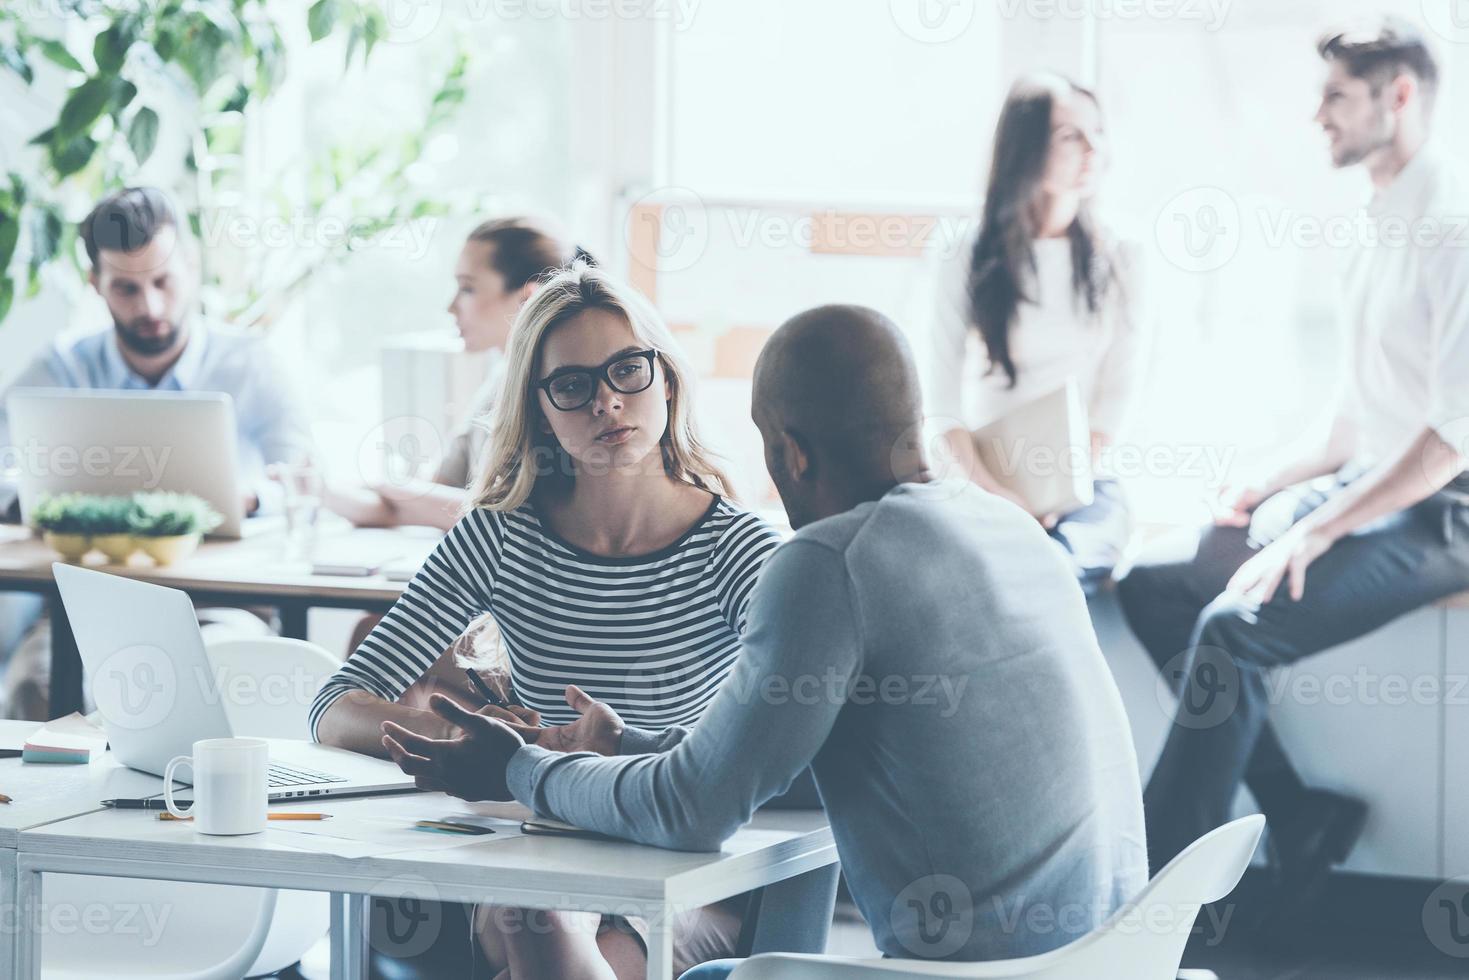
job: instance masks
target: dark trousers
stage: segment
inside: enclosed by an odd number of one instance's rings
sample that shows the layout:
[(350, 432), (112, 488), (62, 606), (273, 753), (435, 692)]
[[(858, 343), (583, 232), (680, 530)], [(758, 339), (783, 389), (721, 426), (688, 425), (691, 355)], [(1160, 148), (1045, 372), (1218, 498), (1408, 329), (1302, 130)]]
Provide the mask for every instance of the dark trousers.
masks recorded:
[(1340, 475), (1280, 492), (1258, 508), (1248, 529), (1213, 527), (1163, 542), (1148, 550), (1119, 584), (1119, 597), (1129, 624), (1181, 697), (1177, 714), (1144, 796), (1151, 863), (1155, 871), (1204, 833), (1228, 821), (1240, 781), (1249, 785), (1268, 821), (1278, 825), (1290, 815), (1302, 787), (1268, 721), (1267, 672), (1363, 635), (1419, 607), (1469, 588), (1469, 510), (1462, 497), (1443, 492), (1344, 537), (1307, 569), (1304, 598), (1293, 602), (1284, 582), (1271, 602), (1262, 605), (1222, 593), (1229, 579), (1246, 559), (1345, 486), (1350, 477)]
[(1120, 486), (1115, 480), (1099, 480), (1094, 483), (1094, 499), (1091, 504), (1064, 515), (1050, 532), (1051, 537), (1065, 552), (1085, 593), (1090, 596), (1108, 579), (1122, 556), (1131, 532), (1131, 518)]

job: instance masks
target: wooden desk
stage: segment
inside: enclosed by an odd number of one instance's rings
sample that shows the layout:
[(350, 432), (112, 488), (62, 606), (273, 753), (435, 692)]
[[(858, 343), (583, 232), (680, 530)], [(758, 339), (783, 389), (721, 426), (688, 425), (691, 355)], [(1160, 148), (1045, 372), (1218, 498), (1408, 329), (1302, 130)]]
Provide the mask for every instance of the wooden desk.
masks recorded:
[[(88, 567), (186, 591), (197, 605), (273, 607), (279, 611), (283, 636), (305, 640), (308, 610), (320, 607), (356, 609), (384, 613), (400, 596), (406, 583), (389, 580), (380, 574), (363, 577), (313, 575), (308, 562), (286, 562), (284, 530), (258, 532), (240, 540), (212, 540), (204, 542), (194, 556), (166, 568), (136, 558), (128, 566), (104, 565), (96, 554), (87, 557)], [(56, 717), (82, 708), (82, 670), (75, 639), (56, 590), (51, 567), (58, 557), (26, 528), (0, 525), (0, 591), (29, 591), (46, 597), (52, 629), (51, 716)], [(359, 529), (327, 525), (319, 535), (319, 548), (373, 546), (381, 541), (384, 557), (405, 556), (425, 557), (439, 538), (425, 529)]]

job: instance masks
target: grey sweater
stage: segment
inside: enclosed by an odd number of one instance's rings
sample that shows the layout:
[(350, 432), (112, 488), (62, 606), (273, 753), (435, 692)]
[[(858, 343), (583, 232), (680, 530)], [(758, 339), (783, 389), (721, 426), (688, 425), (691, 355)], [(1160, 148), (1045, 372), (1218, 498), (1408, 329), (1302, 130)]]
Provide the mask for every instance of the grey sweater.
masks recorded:
[(814, 772), (852, 893), (885, 955), (974, 961), (1028, 955), (1056, 948), (1092, 928), (1143, 887), (1148, 871), (1135, 751), (1117, 689), (1097, 646), (1081, 591), (1051, 540), (1020, 508), (965, 483), (902, 484), (881, 499), (806, 527), (774, 554), (756, 587), (739, 662), (694, 730), (626, 731), (619, 757), (555, 753), (527, 745), (510, 761), (509, 784), (516, 797), (538, 813), (636, 841), (685, 850), (714, 850), (809, 764)]

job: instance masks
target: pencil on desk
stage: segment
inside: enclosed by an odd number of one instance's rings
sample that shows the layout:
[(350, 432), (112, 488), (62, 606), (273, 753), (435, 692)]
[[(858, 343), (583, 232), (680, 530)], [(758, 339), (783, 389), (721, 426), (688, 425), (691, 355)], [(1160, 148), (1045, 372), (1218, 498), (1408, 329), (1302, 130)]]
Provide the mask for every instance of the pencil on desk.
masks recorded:
[(0, 794), (0, 804), (9, 804), (13, 803), (12, 798), (4, 794)]
[[(330, 819), (333, 814), (323, 813), (299, 812), (281, 812), (279, 813), (269, 813), (266, 818), (271, 821), (282, 820), (309, 820), (313, 821)], [(194, 820), (192, 816), (177, 817), (167, 812), (160, 812), (157, 816), (157, 820), (185, 822)]]

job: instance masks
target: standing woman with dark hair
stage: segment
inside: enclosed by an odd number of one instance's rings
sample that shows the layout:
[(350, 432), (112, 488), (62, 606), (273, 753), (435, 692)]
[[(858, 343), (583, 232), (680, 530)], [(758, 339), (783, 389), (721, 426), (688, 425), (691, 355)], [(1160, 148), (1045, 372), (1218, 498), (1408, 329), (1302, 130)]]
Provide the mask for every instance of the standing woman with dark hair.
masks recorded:
[(487, 353), (489, 362), (485, 380), (474, 396), (471, 412), (451, 438), (431, 480), (418, 479), (365, 486), (328, 486), (323, 500), (327, 507), (359, 526), (383, 527), (410, 524), (433, 526), (446, 531), (456, 523), (468, 501), (468, 486), (488, 442), (489, 417), (497, 401), (505, 371), (505, 355), (512, 323), (522, 306), (537, 292), (544, 277), (577, 261), (591, 262), (591, 256), (543, 224), (527, 217), (505, 217), (484, 221), (468, 235), (455, 267), (455, 293), (448, 307), (468, 353)]
[[(997, 494), (1012, 496), (978, 458), (970, 432), (1074, 380), (1088, 412), (1094, 469), (1102, 462), (1103, 450), (1116, 439), (1135, 385), (1138, 327), (1135, 247), (1120, 242), (1099, 225), (1090, 207), (1104, 163), (1102, 115), (1095, 94), (1059, 76), (1039, 73), (1019, 79), (1008, 96), (997, 127), (991, 173), (978, 232), (947, 268), (933, 339), (929, 386), (930, 412), (949, 426), (944, 439), (973, 482)], [(1094, 503), (1066, 514), (1035, 514), (1071, 559), (1084, 588), (1091, 591), (1111, 573), (1125, 543), (1130, 522), (1117, 481), (1103, 477), (1096, 480)]]

